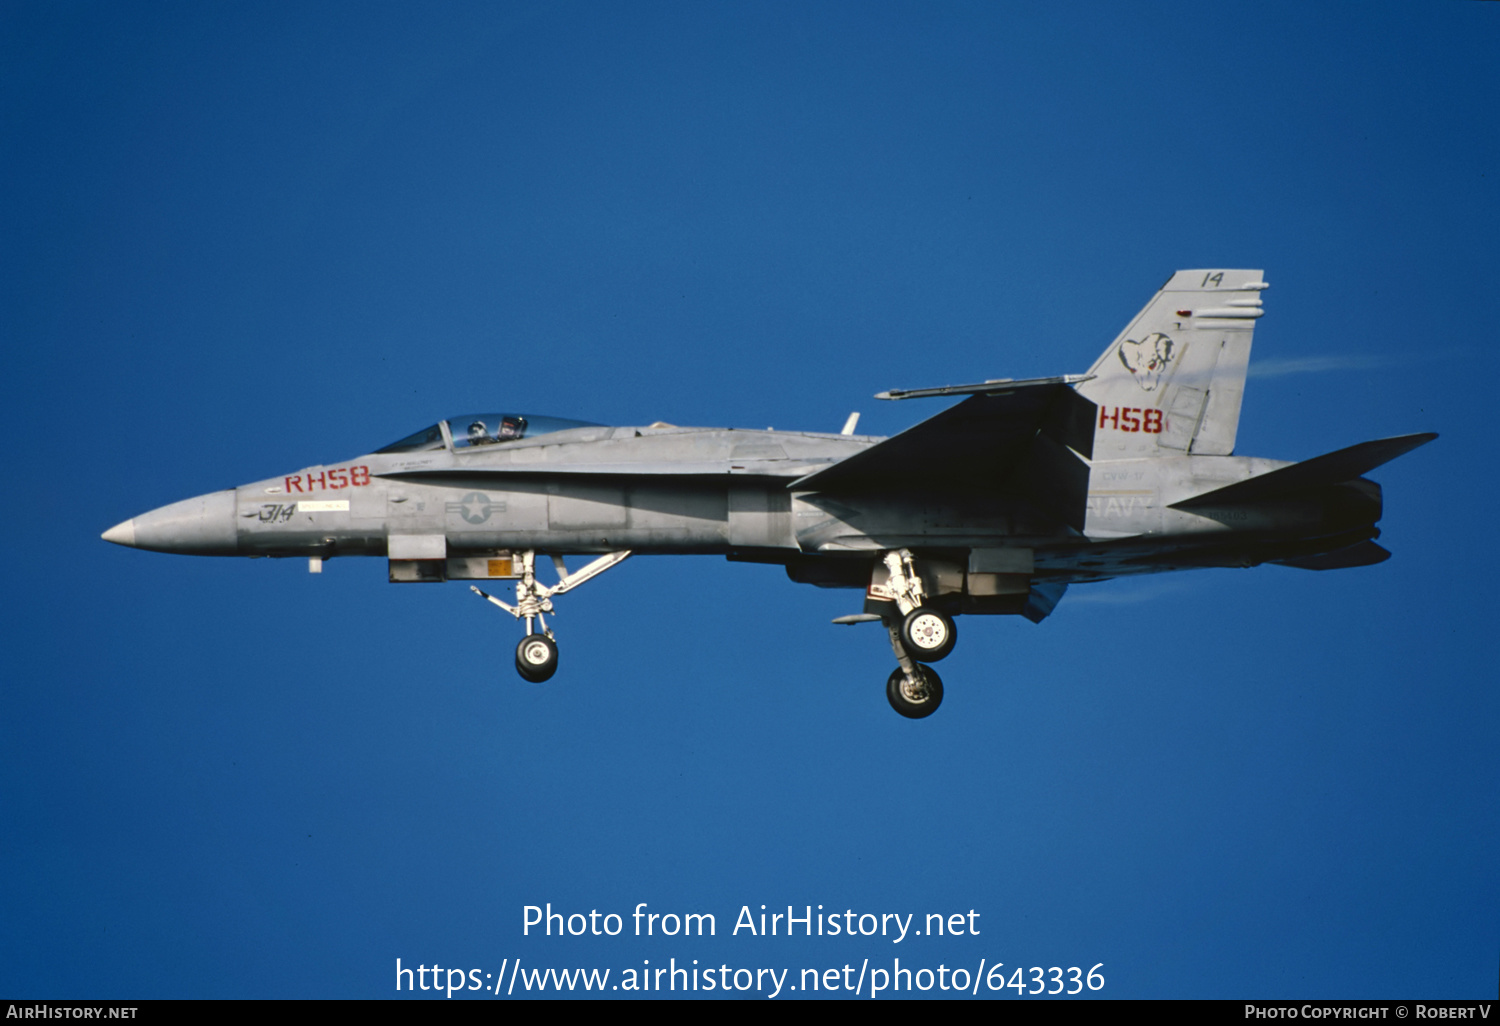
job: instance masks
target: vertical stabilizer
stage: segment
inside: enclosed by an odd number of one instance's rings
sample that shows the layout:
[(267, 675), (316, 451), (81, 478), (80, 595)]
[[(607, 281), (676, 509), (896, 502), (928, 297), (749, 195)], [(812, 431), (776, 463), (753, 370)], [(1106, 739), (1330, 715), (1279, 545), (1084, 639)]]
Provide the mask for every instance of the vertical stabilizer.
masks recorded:
[(1105, 460), (1192, 454), (1228, 455), (1233, 452), (1255, 321), (1263, 314), (1261, 293), (1267, 286), (1258, 270), (1199, 270), (1177, 271), (1089, 370), (1093, 378), (1076, 386), (1078, 392), (1099, 406), (1094, 439), (1094, 460)]

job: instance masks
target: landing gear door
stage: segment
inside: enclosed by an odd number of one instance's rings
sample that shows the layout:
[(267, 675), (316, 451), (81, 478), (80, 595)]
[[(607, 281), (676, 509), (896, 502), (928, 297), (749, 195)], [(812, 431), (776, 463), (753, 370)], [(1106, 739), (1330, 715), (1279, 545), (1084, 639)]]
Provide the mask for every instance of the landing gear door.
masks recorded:
[(521, 560), (508, 551), (498, 550), (494, 554), (456, 557), (447, 559), (447, 579), (452, 580), (481, 580), (514, 579), (520, 578), (522, 574)]

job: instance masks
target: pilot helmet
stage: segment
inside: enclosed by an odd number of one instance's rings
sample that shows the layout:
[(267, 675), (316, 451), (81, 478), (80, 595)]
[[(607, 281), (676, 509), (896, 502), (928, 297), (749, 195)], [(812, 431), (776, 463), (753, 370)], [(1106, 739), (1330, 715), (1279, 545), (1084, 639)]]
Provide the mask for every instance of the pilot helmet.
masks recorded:
[(485, 424), (481, 421), (475, 421), (468, 427), (468, 434), (470, 439), (474, 439), (487, 437), (488, 433)]

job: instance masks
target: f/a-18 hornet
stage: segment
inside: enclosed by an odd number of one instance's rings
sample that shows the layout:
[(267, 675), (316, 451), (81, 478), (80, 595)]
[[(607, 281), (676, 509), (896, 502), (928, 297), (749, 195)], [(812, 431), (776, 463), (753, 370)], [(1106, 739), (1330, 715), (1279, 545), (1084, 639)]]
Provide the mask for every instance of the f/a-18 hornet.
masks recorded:
[[(453, 416), (368, 454), (177, 502), (121, 523), (102, 534), (106, 541), (149, 550), (200, 555), (307, 558), (314, 573), (332, 556), (385, 556), (391, 582), (515, 580), (514, 604), (471, 589), (525, 624), (515, 668), (529, 682), (547, 681), (559, 663), (555, 635), (547, 620), (558, 597), (635, 554), (724, 554), (729, 560), (781, 564), (794, 582), (864, 590), (863, 609), (834, 623), (883, 622), (898, 665), (887, 681), (888, 702), (904, 717), (927, 717), (942, 702), (943, 684), (931, 666), (954, 649), (957, 614), (1015, 614), (1040, 623), (1073, 584), (1200, 567), (1248, 567), (1268, 562), (1311, 570), (1360, 567), (1389, 558), (1378, 543), (1382, 489), (1361, 475), (1437, 437), (1430, 432), (1370, 441), (1298, 463), (1233, 455), (1254, 325), (1263, 312), (1261, 271), (1188, 269), (1175, 273), (1084, 375), (886, 391), (880, 399), (966, 396), (954, 406), (890, 438), (855, 435), (858, 413), (837, 434), (650, 425), (615, 427), (516, 412)], [(558, 579), (544, 584), (540, 554), (550, 556)], [(597, 557), (571, 572), (563, 561), (568, 554)]]

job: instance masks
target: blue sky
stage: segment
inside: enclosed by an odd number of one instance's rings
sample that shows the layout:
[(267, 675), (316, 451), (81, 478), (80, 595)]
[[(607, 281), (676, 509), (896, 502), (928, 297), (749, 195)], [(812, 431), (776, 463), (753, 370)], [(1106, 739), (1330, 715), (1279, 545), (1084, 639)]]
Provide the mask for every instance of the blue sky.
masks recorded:
[[(385, 997), (402, 965), (640, 968), (646, 961), (792, 969), (856, 966), (1094, 966), (1114, 997), (1494, 997), (1500, 970), (1500, 713), (1493, 634), (1493, 320), (1500, 277), (1500, 7), (1478, 3), (217, 5), (9, 3), (0, 8), (0, 145), (9, 560), (0, 692), (0, 993), (31, 997)], [(546, 687), (524, 686), (510, 667), (517, 629), (459, 587), (391, 588), (381, 560), (334, 561), (316, 578), (299, 562), (197, 559), (118, 549), (97, 539), (109, 525), (176, 499), (365, 452), (455, 411), (511, 407), (596, 421), (837, 430), (852, 409), (872, 434), (898, 431), (941, 405), (872, 401), (880, 389), (1083, 371), (1173, 269), (1201, 266), (1264, 267), (1268, 281), (1237, 451), (1296, 460), (1371, 438), (1433, 429), (1441, 440), (1381, 469), (1389, 563), (1345, 572), (1208, 571), (1074, 588), (1048, 622), (965, 617), (939, 715), (907, 723), (885, 705), (890, 649), (875, 629), (830, 626), (859, 596), (792, 585), (778, 569), (707, 559), (634, 559), (561, 601), (562, 670)], [(731, 937), (741, 905), (881, 913), (980, 912), (978, 936), (889, 939)], [(715, 914), (714, 939), (523, 937), (523, 906)]]

